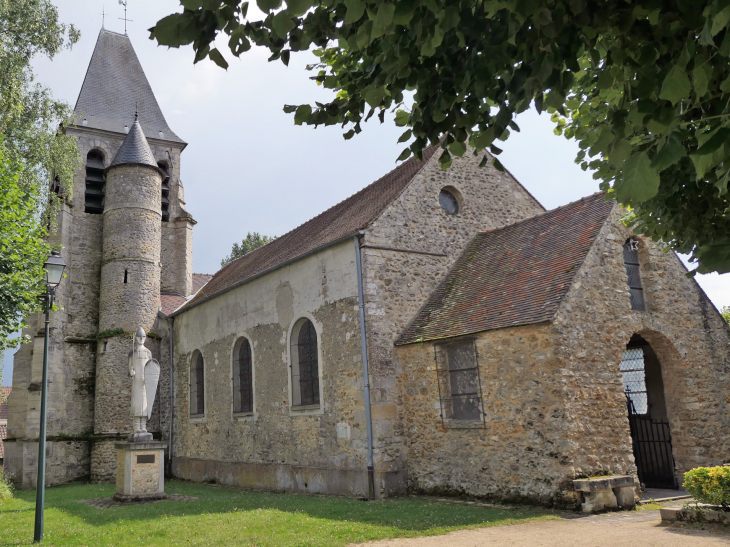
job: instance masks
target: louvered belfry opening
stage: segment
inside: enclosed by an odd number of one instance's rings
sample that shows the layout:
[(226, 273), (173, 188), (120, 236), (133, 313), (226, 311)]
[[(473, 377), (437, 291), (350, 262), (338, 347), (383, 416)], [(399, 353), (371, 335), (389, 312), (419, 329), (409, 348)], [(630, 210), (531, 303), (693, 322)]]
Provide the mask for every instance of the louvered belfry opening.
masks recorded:
[(299, 382), (301, 397), (301, 405), (314, 405), (319, 404), (320, 400), (319, 387), (318, 362), (317, 337), (315, 328), (311, 321), (305, 320), (299, 331), (297, 344), (298, 352), (299, 376)]
[(87, 153), (85, 187), (85, 212), (89, 214), (102, 214), (103, 212), (106, 179), (104, 172), (104, 156), (99, 150), (93, 150)]
[(631, 308), (636, 311), (646, 311), (643, 289), (640, 274), (640, 268), (638, 246), (638, 241), (632, 239), (628, 239), (623, 246), (623, 255), (625, 267), (627, 275), (630, 294)]
[(162, 221), (165, 222), (169, 221), (169, 208), (170, 202), (169, 198), (170, 188), (170, 174), (168, 166), (165, 162), (158, 162), (158, 166), (164, 173), (164, 177), (162, 181), (161, 192), (162, 194), (161, 199)]
[(240, 343), (234, 364), (234, 413), (247, 413), (253, 411), (252, 376), (252, 356), (251, 347), (249, 341), (244, 338)]

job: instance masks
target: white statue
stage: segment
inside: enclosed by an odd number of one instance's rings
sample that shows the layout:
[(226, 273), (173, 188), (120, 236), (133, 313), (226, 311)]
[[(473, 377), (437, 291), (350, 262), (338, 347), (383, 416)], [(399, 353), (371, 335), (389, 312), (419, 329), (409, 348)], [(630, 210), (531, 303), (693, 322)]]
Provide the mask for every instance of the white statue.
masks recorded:
[(152, 359), (151, 351), (144, 346), (146, 335), (145, 331), (139, 326), (133, 340), (133, 349), (128, 356), (129, 372), (132, 382), (131, 413), (133, 417), (134, 426), (133, 440), (152, 440), (152, 435), (146, 431), (146, 423), (151, 415), (160, 374), (160, 366), (157, 360)]

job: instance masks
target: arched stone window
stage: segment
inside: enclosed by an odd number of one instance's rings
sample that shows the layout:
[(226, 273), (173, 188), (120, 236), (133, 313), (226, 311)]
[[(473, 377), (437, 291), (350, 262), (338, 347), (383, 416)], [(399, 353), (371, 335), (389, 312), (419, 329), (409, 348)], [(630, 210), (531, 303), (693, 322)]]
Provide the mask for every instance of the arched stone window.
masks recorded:
[(94, 149), (87, 153), (85, 185), (85, 212), (91, 214), (102, 214), (104, 201), (105, 189), (104, 156), (101, 151)]
[(170, 212), (169, 211), (170, 202), (169, 198), (170, 188), (170, 173), (169, 168), (166, 162), (158, 162), (158, 166), (164, 173), (161, 188), (161, 201), (162, 221), (165, 222), (169, 221)]
[(248, 413), (253, 412), (253, 362), (252, 349), (249, 340), (245, 338), (241, 338), (234, 347), (233, 358), (233, 413)]
[(292, 406), (311, 406), (320, 404), (319, 366), (317, 333), (312, 321), (303, 317), (296, 323), (291, 335), (291, 360)]
[(637, 311), (646, 311), (642, 284), (640, 274), (640, 268), (638, 246), (638, 241), (632, 239), (628, 239), (623, 246), (623, 257), (628, 280), (628, 285), (630, 293), (631, 309)]
[(205, 385), (204, 360), (201, 351), (196, 351), (192, 357), (190, 367), (190, 415), (203, 415), (205, 410)]

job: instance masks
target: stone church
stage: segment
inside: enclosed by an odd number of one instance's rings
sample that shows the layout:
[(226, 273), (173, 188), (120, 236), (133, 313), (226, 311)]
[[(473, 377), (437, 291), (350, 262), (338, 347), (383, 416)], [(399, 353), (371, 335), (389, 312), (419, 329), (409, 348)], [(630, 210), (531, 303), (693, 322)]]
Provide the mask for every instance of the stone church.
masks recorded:
[[(147, 345), (163, 368), (149, 430), (166, 444), (169, 476), (251, 488), (368, 497), (426, 493), (478, 496), (573, 506), (582, 501), (575, 479), (605, 475), (627, 475), (639, 485), (676, 488), (689, 468), (722, 463), (730, 454), (730, 329), (676, 256), (620, 223), (621, 209), (599, 193), (548, 212), (510, 173), (482, 167), (468, 154), (442, 172), (434, 146), (424, 151), (422, 162), (412, 158), (354, 195), (265, 246), (230, 263), (211, 277), (192, 273), (192, 217), (187, 210), (181, 179), (181, 154), (187, 144), (169, 128), (127, 37), (102, 29), (76, 105), (78, 123), (64, 130), (76, 136), (85, 161), (65, 199), (54, 244), (62, 245), (68, 276), (59, 289), (60, 309), (52, 315), (48, 434), (48, 484), (79, 480), (112, 481), (117, 470), (114, 443), (130, 434), (130, 383), (125, 366), (133, 332), (141, 325), (149, 334)], [(25, 333), (32, 338), (15, 356), (5, 455), (5, 471), (25, 488), (35, 487), (43, 335), (41, 317), (31, 317)]]

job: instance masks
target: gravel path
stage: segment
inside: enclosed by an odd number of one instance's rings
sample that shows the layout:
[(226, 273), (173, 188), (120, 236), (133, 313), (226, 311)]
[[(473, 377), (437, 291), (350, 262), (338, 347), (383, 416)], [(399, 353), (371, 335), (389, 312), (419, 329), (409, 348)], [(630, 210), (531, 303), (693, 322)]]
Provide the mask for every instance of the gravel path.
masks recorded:
[(446, 535), (416, 538), (384, 540), (362, 544), (371, 547), (470, 547), (492, 546), (567, 547), (577, 545), (586, 547), (730, 547), (730, 529), (715, 526), (703, 528), (691, 525), (662, 526), (659, 511), (647, 510), (604, 514), (578, 518), (568, 518), (557, 521), (534, 521), (521, 524), (497, 526), (454, 532)]

